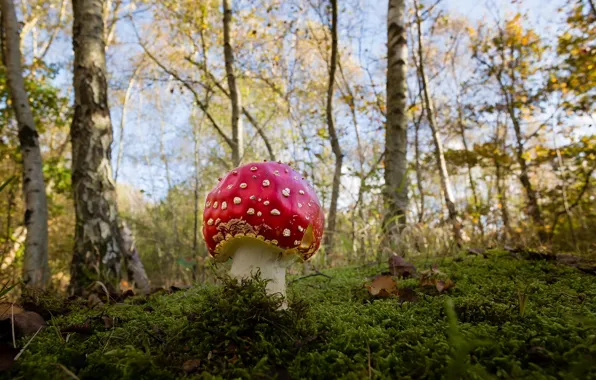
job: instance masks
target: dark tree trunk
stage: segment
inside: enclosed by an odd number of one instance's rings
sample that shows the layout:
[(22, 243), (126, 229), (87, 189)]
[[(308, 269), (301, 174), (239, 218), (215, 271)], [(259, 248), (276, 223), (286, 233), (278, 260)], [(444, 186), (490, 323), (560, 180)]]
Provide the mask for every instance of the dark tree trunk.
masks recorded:
[(337, 0), (331, 0), (332, 15), (331, 30), (332, 43), (331, 50), (331, 56), (329, 68), (329, 79), (327, 93), (326, 117), (332, 150), (335, 157), (335, 166), (332, 185), (332, 190), (328, 218), (328, 223), (324, 243), (328, 253), (333, 253), (336, 234), (337, 208), (341, 178), (341, 173), (343, 161), (343, 153), (340, 146), (333, 115), (333, 103), (335, 79), (335, 75), (337, 70), (338, 54), (338, 11)]
[(231, 31), (230, 33), (232, 14), (232, 10), (230, 0), (223, 0), (224, 15), (223, 20), (224, 48), (224, 53), (225, 67), (232, 108), (232, 139), (234, 146), (232, 149), (232, 159), (235, 166), (239, 166), (244, 154), (243, 137), (243, 126), (241, 117), (242, 105), (240, 92), (238, 87), (234, 70), (234, 58), (233, 49), (231, 43)]

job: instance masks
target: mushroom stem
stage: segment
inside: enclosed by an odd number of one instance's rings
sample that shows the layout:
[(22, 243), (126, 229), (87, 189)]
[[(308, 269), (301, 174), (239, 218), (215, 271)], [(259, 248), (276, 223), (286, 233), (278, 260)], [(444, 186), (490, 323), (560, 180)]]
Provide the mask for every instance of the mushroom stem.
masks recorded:
[(233, 261), (230, 273), (233, 277), (240, 278), (246, 278), (254, 274), (260, 269), (262, 279), (270, 280), (267, 285), (266, 289), (268, 294), (280, 293), (285, 299), (286, 293), (286, 282), (285, 280), (286, 270), (296, 259), (295, 255), (284, 255), (284, 252), (280, 249), (264, 242), (252, 239), (244, 242), (235, 251), (233, 257)]

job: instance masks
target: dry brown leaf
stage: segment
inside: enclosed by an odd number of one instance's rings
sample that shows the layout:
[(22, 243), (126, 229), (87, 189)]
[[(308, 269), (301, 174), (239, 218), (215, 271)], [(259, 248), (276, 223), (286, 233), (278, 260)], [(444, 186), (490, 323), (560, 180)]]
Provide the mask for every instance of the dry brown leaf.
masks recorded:
[(19, 350), (16, 349), (10, 345), (6, 344), (0, 344), (0, 372), (7, 370), (11, 367), (14, 362), (14, 357), (18, 354)]
[(412, 263), (408, 262), (401, 256), (394, 255), (389, 258), (388, 262), (390, 271), (394, 276), (398, 276), (406, 278), (411, 277), (416, 273), (416, 267)]
[(406, 288), (402, 288), (398, 290), (399, 298), (400, 302), (417, 302), (418, 298), (416, 293), (412, 288), (408, 287)]
[(388, 297), (392, 295), (398, 295), (397, 285), (394, 279), (389, 275), (380, 275), (375, 278), (370, 285), (366, 285), (369, 292), (372, 296), (381, 297)]
[(454, 287), (455, 285), (455, 283), (450, 279), (448, 279), (444, 281), (442, 280), (436, 280), (435, 285), (435, 286), (439, 293), (440, 293)]
[(17, 305), (9, 302), (4, 302), (0, 303), (0, 320), (11, 318), (13, 314), (19, 314), (24, 312), (24, 309)]
[(182, 368), (185, 373), (190, 374), (194, 373), (199, 369), (201, 362), (201, 360), (197, 359), (190, 359), (192, 360), (188, 360), (183, 363)]

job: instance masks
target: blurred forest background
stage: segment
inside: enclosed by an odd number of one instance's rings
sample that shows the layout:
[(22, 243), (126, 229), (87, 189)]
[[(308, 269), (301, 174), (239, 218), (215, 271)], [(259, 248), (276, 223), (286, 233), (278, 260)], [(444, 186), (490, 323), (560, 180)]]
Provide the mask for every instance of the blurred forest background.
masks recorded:
[[(311, 262), (317, 268), (384, 260), (391, 251), (406, 256), (448, 254), (465, 247), (523, 246), (586, 254), (596, 251), (595, 169), (596, 165), (596, 9), (592, 0), (514, 1), (406, 0), (402, 26), (407, 43), (405, 110), (407, 121), (407, 149), (402, 199), (408, 206), (396, 215), (401, 233), (389, 239), (384, 231), (387, 103), (388, 16), (386, 0), (229, 0), (227, 24), (221, 0), (102, 0), (109, 109), (113, 131), (111, 162), (120, 222), (130, 227), (129, 242), (141, 258), (152, 285), (187, 284), (197, 279), (208, 256), (200, 233), (205, 195), (223, 174), (238, 164), (266, 160), (289, 162), (314, 185), (326, 210), (337, 208), (328, 217), (325, 244)], [(49, 283), (55, 288), (66, 289), (70, 280), (75, 240), (75, 209), (73, 205), (71, 127), (75, 115), (73, 73), (77, 68), (73, 46), (73, 13), (71, 0), (20, 0), (15, 2), (26, 91), (38, 132), (47, 199)], [(8, 88), (6, 62), (0, 69), (0, 283), (19, 281), (27, 261), (22, 149), (19, 143), (19, 129)]]

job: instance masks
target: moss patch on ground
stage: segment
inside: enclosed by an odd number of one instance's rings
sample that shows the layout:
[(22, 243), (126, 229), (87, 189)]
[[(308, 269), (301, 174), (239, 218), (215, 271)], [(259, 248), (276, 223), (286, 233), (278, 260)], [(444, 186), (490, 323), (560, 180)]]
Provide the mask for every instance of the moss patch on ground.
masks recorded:
[(532, 261), (520, 259), (506, 253), (494, 252), (487, 257), (469, 256), (412, 260), (420, 269), (435, 264), (456, 283), (456, 287), (440, 294), (432, 287), (419, 287), (417, 279), (398, 280), (399, 288), (411, 287), (417, 293), (415, 303), (395, 297), (374, 299), (363, 286), (375, 275), (387, 270), (387, 265), (339, 268), (324, 271), (331, 279), (321, 276), (304, 278), (289, 285), (290, 309), (278, 311), (281, 299), (265, 296), (263, 281), (227, 282), (223, 285), (198, 286), (170, 294), (157, 294), (147, 298), (133, 297), (121, 303), (92, 309), (84, 308), (49, 318), (47, 327), (33, 339), (18, 361), (7, 371), (0, 374), (0, 378), (46, 379), (67, 378), (94, 379), (261, 378), (299, 379), (420, 378), (483, 378), (581, 379), (596, 378), (596, 288), (596, 277), (573, 268), (544, 260)]

